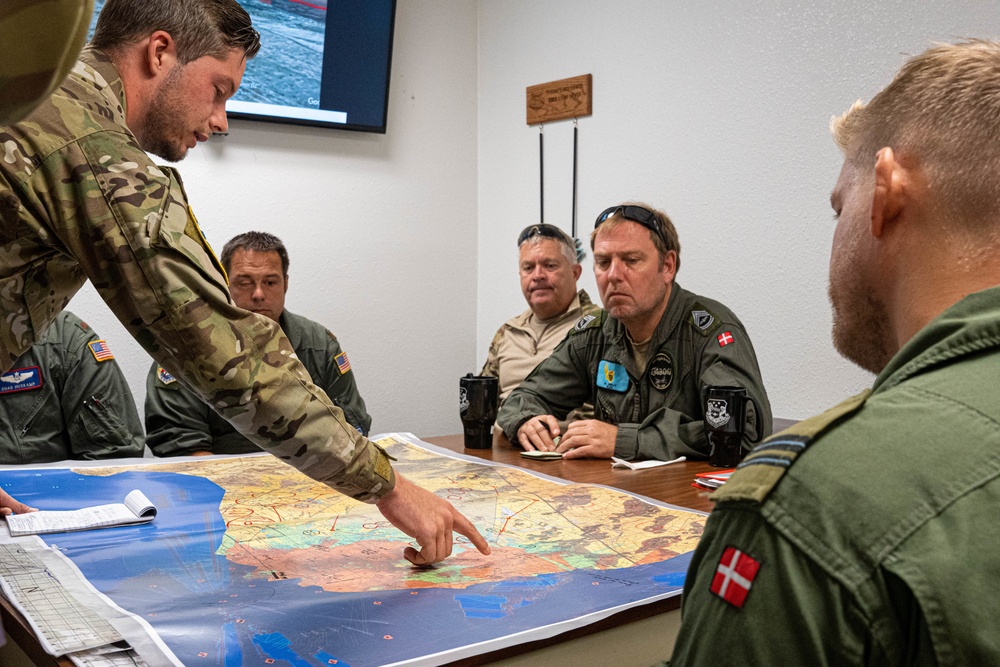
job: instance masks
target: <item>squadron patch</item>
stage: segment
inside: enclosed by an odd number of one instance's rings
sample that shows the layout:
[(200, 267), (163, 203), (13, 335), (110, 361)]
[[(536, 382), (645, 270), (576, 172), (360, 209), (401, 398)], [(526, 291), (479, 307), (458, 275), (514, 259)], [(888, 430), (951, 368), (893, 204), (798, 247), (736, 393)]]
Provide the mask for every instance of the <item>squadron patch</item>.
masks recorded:
[(586, 328), (589, 324), (597, 318), (593, 315), (585, 315), (578, 321), (574, 327), (574, 331), (581, 331)]
[(715, 322), (715, 317), (705, 310), (696, 310), (691, 313), (693, 324), (702, 331), (706, 330)]
[(649, 380), (653, 387), (661, 391), (665, 391), (670, 387), (673, 377), (672, 361), (669, 355), (665, 353), (659, 353), (649, 362), (648, 372)]
[(596, 377), (596, 386), (622, 393), (628, 390), (629, 382), (629, 377), (627, 371), (623, 365), (611, 362), (605, 360), (601, 360), (598, 366)]
[(728, 404), (726, 399), (710, 398), (706, 402), (705, 420), (711, 427), (717, 429), (726, 425), (731, 420), (731, 415), (728, 411)]
[(167, 385), (174, 383), (178, 380), (174, 377), (161, 366), (157, 366), (157, 378), (162, 384)]
[(0, 376), (0, 395), (5, 394), (38, 389), (43, 386), (43, 379), (39, 366), (33, 366), (18, 369), (14, 369), (5, 373)]
[(97, 362), (103, 362), (114, 359), (114, 356), (105, 340), (102, 339), (88, 343), (88, 346), (94, 357)]
[(732, 546), (727, 546), (724, 550), (719, 562), (710, 587), (711, 592), (738, 609), (742, 608), (755, 578), (761, 567), (761, 562)]

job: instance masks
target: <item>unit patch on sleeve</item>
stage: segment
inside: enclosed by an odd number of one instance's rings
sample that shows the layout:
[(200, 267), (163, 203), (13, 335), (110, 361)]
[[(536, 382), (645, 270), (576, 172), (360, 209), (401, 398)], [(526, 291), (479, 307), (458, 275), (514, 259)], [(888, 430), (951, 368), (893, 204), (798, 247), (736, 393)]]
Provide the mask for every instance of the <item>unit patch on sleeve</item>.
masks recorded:
[(114, 359), (114, 356), (105, 340), (99, 340), (88, 343), (88, 346), (94, 357), (97, 362), (103, 362)]
[(156, 375), (158, 380), (164, 385), (168, 385), (176, 382), (176, 378), (166, 371), (162, 366), (158, 366)]
[(747, 554), (729, 545), (724, 550), (719, 562), (710, 587), (711, 592), (738, 609), (742, 607), (751, 588), (754, 580), (759, 571), (761, 563)]
[(724, 347), (735, 342), (734, 338), (730, 331), (726, 331), (716, 337), (718, 341), (720, 347)]
[(351, 370), (351, 366), (348, 358), (345, 351), (340, 353), (334, 357), (334, 358), (338, 366), (339, 371), (342, 376)]
[(714, 323), (715, 319), (713, 315), (704, 310), (696, 310), (691, 313), (692, 320), (695, 326), (702, 331), (706, 330)]
[(611, 362), (605, 360), (601, 360), (598, 366), (596, 377), (596, 386), (622, 393), (628, 390), (629, 383), (629, 377), (627, 371), (623, 365)]
[(18, 369), (14, 369), (0, 375), (0, 395), (17, 392), (33, 390), (41, 388), (43, 384), (43, 379), (40, 370), (38, 366), (32, 366)]

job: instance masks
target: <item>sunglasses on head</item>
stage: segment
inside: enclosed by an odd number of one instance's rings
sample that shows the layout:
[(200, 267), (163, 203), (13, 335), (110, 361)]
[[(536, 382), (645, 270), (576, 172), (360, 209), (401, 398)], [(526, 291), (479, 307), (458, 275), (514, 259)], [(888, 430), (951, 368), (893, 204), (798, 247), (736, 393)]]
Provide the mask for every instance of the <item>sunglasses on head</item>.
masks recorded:
[(517, 241), (518, 248), (526, 241), (534, 236), (538, 236), (555, 239), (572, 246), (572, 242), (566, 234), (566, 233), (556, 226), (544, 223), (538, 223), (525, 228), (520, 234)]
[(655, 232), (667, 248), (670, 247), (663, 230), (659, 218), (653, 212), (643, 207), (627, 205), (619, 205), (608, 208), (598, 215), (594, 226), (595, 230), (605, 221), (619, 213), (624, 219), (632, 221), (642, 225)]

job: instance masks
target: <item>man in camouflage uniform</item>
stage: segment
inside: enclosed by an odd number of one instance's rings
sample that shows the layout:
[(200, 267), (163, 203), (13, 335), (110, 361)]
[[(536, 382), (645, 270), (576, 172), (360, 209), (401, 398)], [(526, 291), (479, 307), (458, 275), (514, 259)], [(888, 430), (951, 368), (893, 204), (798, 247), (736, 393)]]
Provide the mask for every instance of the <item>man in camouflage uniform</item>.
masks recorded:
[(0, 370), (6, 370), (45, 330), (87, 278), (149, 355), (255, 443), (313, 478), (356, 499), (375, 503), (391, 523), (415, 538), (422, 551), (407, 547), (403, 554), (418, 565), (442, 560), (452, 551), (453, 529), (467, 535), (483, 553), (489, 548), (471, 523), (449, 504), (394, 473), (386, 455), (356, 431), (309, 377), (277, 323), (241, 309), (232, 301), (224, 274), (197, 225), (176, 170), (151, 163), (145, 151), (176, 161), (213, 132), (226, 130), (225, 102), (239, 88), (246, 62), (260, 46), (248, 14), (233, 0), (107, 0), (100, 15), (92, 43), (61, 87), (22, 123), (0, 129), (6, 158), (0, 160)]
[(598, 313), (601, 309), (594, 305), (584, 290), (575, 290), (581, 269), (574, 240), (557, 227), (546, 224), (534, 224), (522, 231), (518, 239), (520, 286), (530, 309), (504, 323), (497, 332), (490, 346), (486, 362), (480, 374), (499, 378), (499, 397), (502, 402), (543, 359), (547, 358), (581, 317)]
[[(334, 335), (321, 325), (287, 310), (284, 306), (288, 285), (289, 256), (284, 245), (275, 235), (259, 232), (247, 232), (232, 239), (224, 246), (220, 258), (230, 280), (230, 289), (234, 302), (240, 307), (277, 321), (312, 379), (343, 412), (347, 422), (365, 436), (372, 422), (357, 387), (349, 359)], [(147, 378), (145, 409), (146, 443), (156, 456), (224, 454), (259, 452), (260, 448), (238, 432), (154, 361)]]
[(85, 323), (68, 311), (63, 311), (29, 350), (18, 359), (9, 371), (0, 375), (0, 464), (38, 463), (70, 459), (92, 459), (141, 457), (144, 451), (142, 427), (131, 392), (108, 344)]
[[(641, 205), (625, 204), (607, 209), (597, 219), (591, 238), (597, 282), (606, 311), (582, 318), (566, 338), (504, 402), (497, 419), (510, 440), (528, 449), (562, 452), (565, 458), (581, 457), (668, 460), (681, 456), (705, 458), (709, 453), (704, 424), (703, 392), (709, 385), (745, 387), (752, 402), (748, 406), (743, 446), (747, 447), (771, 432), (771, 410), (750, 339), (737, 317), (721, 303), (689, 293), (673, 281), (679, 266), (680, 245), (676, 230), (666, 214)], [(576, 405), (586, 402), (593, 404), (596, 418), (572, 422), (562, 433), (557, 421)]]
[(936, 47), (908, 61), (890, 85), (866, 105), (859, 103), (831, 125), (846, 159), (830, 201), (838, 219), (829, 271), (835, 345), (842, 355), (877, 375), (873, 388), (778, 435), (755, 450), (720, 491), (685, 582), (682, 624), (672, 665), (1000, 665), (1000, 600), (994, 591), (1000, 569), (998, 509), (1000, 499), (1000, 408), (996, 388), (1000, 370), (1000, 191), (1000, 148), (996, 126), (1000, 113), (1000, 43), (970, 42)]
[(0, 5), (0, 110), (0, 124), (11, 123), (20, 120), (52, 93), (72, 68), (85, 41), (93, 11), (94, 0), (4, 0)]

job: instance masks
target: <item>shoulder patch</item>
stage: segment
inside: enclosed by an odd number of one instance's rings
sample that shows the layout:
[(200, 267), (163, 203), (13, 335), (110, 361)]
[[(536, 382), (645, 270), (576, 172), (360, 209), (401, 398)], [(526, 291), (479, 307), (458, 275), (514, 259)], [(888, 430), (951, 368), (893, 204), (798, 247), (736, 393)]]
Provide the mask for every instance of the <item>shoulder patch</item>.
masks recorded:
[(338, 342), (336, 337), (331, 331), (327, 330), (326, 329), (326, 333), (328, 337), (328, 338), (334, 342)]
[(349, 360), (345, 352), (341, 352), (341, 353), (335, 356), (334, 359), (337, 364), (340, 374), (343, 375), (350, 371), (351, 367)]
[(156, 374), (157, 380), (164, 385), (169, 385), (174, 383), (177, 381), (175, 377), (165, 370), (162, 366), (158, 366)]
[(589, 329), (599, 328), (603, 325), (605, 318), (605, 311), (602, 311), (597, 314), (588, 314), (583, 316), (574, 326), (572, 330), (573, 333), (577, 333)]
[(820, 414), (798, 423), (781, 432), (770, 437), (752, 451), (737, 467), (731, 478), (718, 490), (711, 494), (710, 499), (715, 502), (746, 501), (762, 504), (797, 458), (815, 439), (825, 432), (838, 420), (853, 413), (862, 407), (871, 393), (869, 389)]
[(101, 339), (88, 343), (88, 347), (97, 362), (103, 362), (114, 359), (114, 355), (111, 351), (109, 346), (105, 340)]
[(709, 311), (697, 303), (694, 309), (691, 313), (688, 321), (698, 331), (707, 336), (709, 331), (718, 323), (718, 319)]

